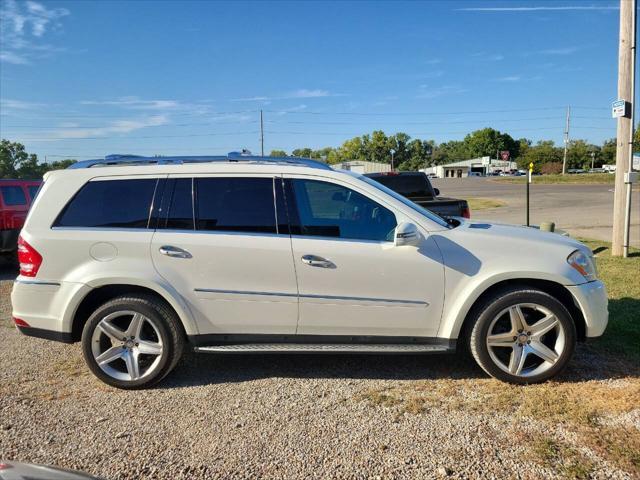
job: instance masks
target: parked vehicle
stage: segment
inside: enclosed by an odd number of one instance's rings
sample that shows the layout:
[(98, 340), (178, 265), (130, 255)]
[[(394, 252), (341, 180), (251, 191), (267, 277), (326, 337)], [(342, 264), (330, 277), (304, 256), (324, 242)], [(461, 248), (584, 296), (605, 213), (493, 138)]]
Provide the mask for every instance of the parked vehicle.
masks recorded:
[(467, 201), (458, 199), (444, 197), (440, 197), (440, 191), (433, 187), (426, 174), (419, 172), (385, 172), (383, 173), (375, 173), (364, 175), (378, 182), (414, 202), (424, 208), (428, 209), (444, 218), (455, 217), (459, 217), (470, 218), (470, 210)]
[(469, 172), (468, 175), (468, 177), (477, 178), (484, 176), (479, 172)]
[(20, 180), (0, 179), (0, 254), (5, 255), (11, 255), (16, 251), (19, 232), (23, 225), (30, 206), (37, 193), (41, 183), (38, 181)]
[(88, 367), (101, 381), (125, 389), (143, 388), (158, 382), (174, 368), (185, 348), (211, 353), (296, 352), (333, 353), (443, 353), (466, 347), (486, 373), (505, 381), (522, 384), (545, 381), (566, 367), (578, 340), (602, 335), (608, 321), (606, 288), (598, 279), (592, 253), (584, 244), (567, 237), (528, 228), (462, 220), (451, 224), (376, 181), (352, 172), (336, 171), (314, 160), (230, 155), (226, 157), (119, 158), (81, 162), (67, 170), (48, 172), (19, 239), (20, 272), (12, 291), (13, 318), (18, 329), (27, 335), (65, 342), (80, 342)]

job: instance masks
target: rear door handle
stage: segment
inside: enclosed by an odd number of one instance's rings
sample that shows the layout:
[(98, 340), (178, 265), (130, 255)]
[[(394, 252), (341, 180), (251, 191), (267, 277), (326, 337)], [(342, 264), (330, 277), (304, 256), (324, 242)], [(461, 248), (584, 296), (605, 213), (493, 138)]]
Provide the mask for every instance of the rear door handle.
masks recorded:
[(313, 255), (304, 255), (301, 259), (303, 263), (314, 267), (329, 268), (336, 268), (336, 265), (332, 262), (322, 257), (317, 256)]
[(178, 247), (170, 246), (171, 245), (167, 245), (159, 247), (159, 252), (164, 255), (175, 258), (192, 258), (192, 255), (187, 251)]

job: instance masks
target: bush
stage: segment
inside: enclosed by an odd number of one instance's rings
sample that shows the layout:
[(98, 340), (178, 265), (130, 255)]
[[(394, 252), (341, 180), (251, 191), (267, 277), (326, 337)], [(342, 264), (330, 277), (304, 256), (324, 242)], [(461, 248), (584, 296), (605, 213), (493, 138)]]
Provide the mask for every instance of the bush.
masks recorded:
[(562, 163), (560, 162), (547, 162), (542, 165), (540, 170), (542, 174), (557, 174), (562, 173)]

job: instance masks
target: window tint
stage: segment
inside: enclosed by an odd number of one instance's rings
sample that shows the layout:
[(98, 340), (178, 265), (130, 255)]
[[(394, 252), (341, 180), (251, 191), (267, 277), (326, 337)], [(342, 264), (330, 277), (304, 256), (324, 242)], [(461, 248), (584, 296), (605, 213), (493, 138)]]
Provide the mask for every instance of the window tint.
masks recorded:
[(274, 182), (272, 178), (240, 178), (220, 177), (218, 178), (196, 178), (196, 226), (198, 230), (232, 231), (266, 233), (277, 233), (274, 200)]
[(313, 236), (338, 237), (348, 239), (383, 241), (391, 241), (394, 228), (396, 227), (396, 219), (393, 213), (365, 196), (342, 186), (325, 182), (294, 179), (293, 184), (293, 195), (297, 211), (291, 214), (292, 222), (292, 233)]
[(40, 186), (38, 185), (27, 186), (32, 202), (35, 199), (40, 188)]
[(192, 200), (192, 184), (193, 180), (190, 178), (181, 178), (173, 181), (168, 184), (170, 198), (166, 223), (165, 227), (169, 229), (190, 230), (194, 229), (193, 207)]
[(92, 181), (84, 185), (69, 203), (60, 215), (54, 226), (69, 227), (111, 227), (134, 228), (147, 228), (152, 201), (157, 181), (156, 179), (137, 179), (133, 180), (120, 180)]
[(26, 197), (23, 189), (19, 186), (2, 186), (0, 189), (5, 206), (9, 206), (26, 205), (27, 203)]

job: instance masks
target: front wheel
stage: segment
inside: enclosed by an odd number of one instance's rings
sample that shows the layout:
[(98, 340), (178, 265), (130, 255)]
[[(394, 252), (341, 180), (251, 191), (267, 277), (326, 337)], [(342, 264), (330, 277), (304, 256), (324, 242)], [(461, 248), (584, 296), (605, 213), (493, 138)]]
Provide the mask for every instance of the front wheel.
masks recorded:
[(122, 389), (136, 389), (149, 387), (162, 379), (174, 368), (182, 353), (184, 341), (176, 315), (167, 306), (151, 296), (133, 295), (115, 298), (100, 306), (90, 317), (84, 327), (82, 335), (82, 349), (85, 360), (90, 369), (99, 379), (108, 384)]
[(477, 363), (491, 376), (510, 383), (523, 384), (544, 382), (559, 373), (567, 364), (574, 352), (577, 338), (575, 325), (567, 309), (555, 298), (545, 292), (524, 287), (504, 291), (485, 301), (476, 312), (476, 318), (469, 336), (469, 344), (470, 350)]

